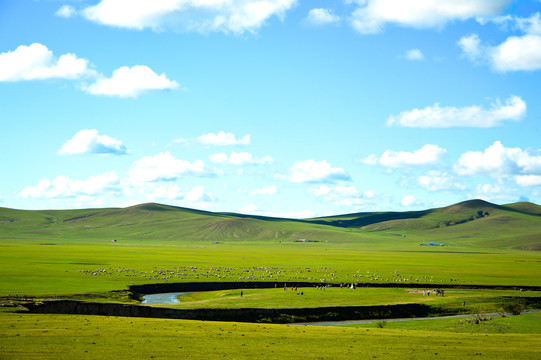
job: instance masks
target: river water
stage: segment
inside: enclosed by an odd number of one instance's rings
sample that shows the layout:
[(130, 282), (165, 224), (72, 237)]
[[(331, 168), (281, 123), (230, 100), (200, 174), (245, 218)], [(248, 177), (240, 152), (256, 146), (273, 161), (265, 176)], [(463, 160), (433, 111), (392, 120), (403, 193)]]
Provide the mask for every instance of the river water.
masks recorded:
[(166, 293), (152, 294), (144, 295), (142, 304), (149, 305), (172, 303), (178, 303), (181, 301), (177, 299), (177, 296), (189, 294), (189, 292), (174, 292), (172, 293)]

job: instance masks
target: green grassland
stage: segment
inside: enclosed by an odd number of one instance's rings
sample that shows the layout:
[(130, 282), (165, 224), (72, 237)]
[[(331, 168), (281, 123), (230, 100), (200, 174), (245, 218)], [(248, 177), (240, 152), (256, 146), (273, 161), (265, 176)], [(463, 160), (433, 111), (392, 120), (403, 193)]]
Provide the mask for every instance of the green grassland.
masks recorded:
[[(411, 290), (392, 288), (360, 288), (353, 290), (330, 287), (325, 292), (312, 288), (302, 289), (303, 295), (283, 290), (283, 284), (296, 282), (347, 283), (424, 284), (430, 290), (441, 284), (473, 285), (541, 286), (541, 206), (528, 203), (515, 203), (502, 206), (476, 200), (441, 208), (414, 212), (362, 213), (306, 220), (283, 219), (199, 211), (156, 204), (145, 204), (123, 209), (100, 209), (27, 211), (0, 208), (0, 303), (9, 295), (42, 298), (64, 298), (114, 302), (132, 302), (123, 291), (133, 284), (215, 281), (265, 281), (277, 284), (278, 289), (246, 290), (241, 300), (239, 291), (208, 292), (183, 296), (178, 308), (217, 307), (300, 307), (390, 304), (412, 302), (455, 308), (466, 300), (466, 311), (476, 312), (499, 308), (502, 297), (540, 296), (537, 292), (447, 289), (445, 298), (428, 297)], [(0, 358), (190, 358), (277, 358), (435, 358), (468, 358), (480, 354), (485, 358), (508, 358), (537, 359), (541, 348), (539, 333), (529, 333), (525, 329), (531, 321), (516, 317), (504, 318), (499, 328), (514, 329), (503, 335), (489, 329), (464, 337), (456, 324), (434, 334), (432, 328), (393, 329), (390, 321), (385, 329), (343, 328), (325, 328), (147, 319), (12, 313), (4, 309), (0, 314)], [(427, 242), (445, 243), (445, 246), (419, 246)], [(297, 243), (299, 238), (318, 242)]]
[[(102, 209), (47, 211), (28, 211), (0, 208), (0, 295), (17, 294), (41, 296), (99, 292), (125, 289), (132, 284), (184, 281), (247, 281), (251, 280), (277, 282), (307, 281), (320, 282), (408, 282), (434, 284), (539, 285), (541, 252), (535, 250), (541, 243), (541, 207), (535, 204), (521, 203), (500, 206), (480, 201), (471, 201), (448, 207), (417, 212), (395, 213), (366, 213), (307, 220), (276, 219), (235, 214), (212, 213), (155, 204), (146, 204), (123, 209)], [(418, 246), (428, 242), (445, 242), (445, 247)], [(320, 241), (311, 243), (295, 243), (300, 238)]]
[(101, 241), (97, 240), (55, 240), (55, 245), (31, 239), (0, 241), (0, 294), (24, 294), (32, 296), (61, 295), (126, 289), (130, 284), (206, 281), (268, 281), (280, 284), (297, 281), (324, 282), (409, 283), (422, 283), (432, 287), (441, 284), (468, 284), (534, 286), (539, 285), (541, 256), (540, 252), (500, 249), (473, 249), (466, 247), (421, 247), (414, 243), (410, 245), (402, 244), (396, 246), (341, 243), (287, 243), (277, 244), (262, 242), (224, 242), (219, 244), (204, 242), (169, 244), (160, 241), (137, 243)]
[[(348, 325), (340, 325), (345, 327), (366, 328), (379, 328), (409, 330), (417, 330), (436, 331), (462, 333), (482, 333), (486, 334), (499, 333), (506, 333), (541, 334), (541, 312), (535, 312), (512, 316), (503, 316), (488, 315), (481, 313), (474, 314), (468, 317), (421, 320), (389, 321), (381, 322), (376, 322)], [(475, 320), (481, 318), (480, 322)]]
[[(161, 304), (152, 306), (185, 309), (212, 308), (268, 308), (272, 309), (287, 308), (311, 308), (316, 307), (385, 305), (415, 303), (427, 304), (437, 308), (458, 310), (465, 313), (478, 312), (481, 308), (483, 312), (498, 312), (509, 298), (541, 297), (541, 291), (524, 291), (469, 289), (447, 289), (443, 297), (434, 295), (433, 289), (426, 289), (425, 294), (432, 290), (431, 295), (423, 295), (423, 289), (381, 288), (366, 288), (348, 289), (337, 287), (329, 287), (324, 290), (311, 287), (294, 290), (281, 288), (273, 289), (242, 289), (201, 292), (197, 292), (179, 296), (180, 303)], [(240, 291), (244, 292), (241, 298)]]
[(50, 315), (4, 313), (0, 317), (0, 352), (2, 358), (33, 359), (162, 359), (185, 358), (212, 359), (223, 358), (246, 359), (274, 359), (278, 358), (295, 359), (432, 359), (436, 358), (447, 359), (481, 358), (500, 359), (538, 359), (541, 348), (541, 339), (539, 332), (525, 333), (522, 326), (504, 334), (491, 332), (485, 333), (472, 332), (465, 336), (461, 332), (424, 330), (346, 328), (342, 327), (318, 327), (211, 322), (158, 319), (124, 318), (96, 316)]

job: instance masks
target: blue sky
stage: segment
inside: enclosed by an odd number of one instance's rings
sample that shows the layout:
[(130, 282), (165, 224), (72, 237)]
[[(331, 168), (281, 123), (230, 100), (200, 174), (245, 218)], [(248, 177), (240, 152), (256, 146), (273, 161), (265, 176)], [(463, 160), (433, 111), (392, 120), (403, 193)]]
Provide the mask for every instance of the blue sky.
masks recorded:
[(541, 1), (495, 0), (324, 0), (159, 0), (149, 1), (107, 0), (20, 0), (0, 2), (0, 117), (1, 121), (0, 206), (25, 209), (49, 209), (128, 206), (149, 201), (213, 211), (227, 211), (273, 216), (308, 217), (376, 210), (410, 210), (442, 206), (477, 197), (500, 204), (526, 200), (541, 204)]

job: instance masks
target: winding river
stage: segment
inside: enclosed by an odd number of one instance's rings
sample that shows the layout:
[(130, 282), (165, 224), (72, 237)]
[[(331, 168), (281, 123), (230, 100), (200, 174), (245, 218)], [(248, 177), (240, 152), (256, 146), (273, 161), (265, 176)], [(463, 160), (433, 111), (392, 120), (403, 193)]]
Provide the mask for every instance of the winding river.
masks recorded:
[(142, 304), (147, 305), (165, 304), (170, 303), (178, 303), (181, 301), (177, 297), (181, 295), (185, 295), (191, 292), (171, 292), (169, 293), (161, 293), (144, 295)]

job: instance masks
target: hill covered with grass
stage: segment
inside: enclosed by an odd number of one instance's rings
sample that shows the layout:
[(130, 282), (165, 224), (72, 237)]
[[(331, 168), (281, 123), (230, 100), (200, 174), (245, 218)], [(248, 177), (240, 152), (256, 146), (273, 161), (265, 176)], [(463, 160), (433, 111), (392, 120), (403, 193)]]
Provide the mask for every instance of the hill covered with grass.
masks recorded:
[(374, 236), (405, 235), (428, 241), (453, 241), (457, 243), (481, 242), (484, 246), (517, 248), (531, 250), (541, 250), (541, 206), (523, 202), (504, 205), (498, 205), (481, 200), (471, 200), (449, 206), (419, 211), (397, 212), (366, 212), (311, 219), (288, 219), (230, 213), (220, 213), (203, 211), (152, 203), (143, 204), (125, 208), (82, 209), (78, 210), (18, 210), (0, 207), (0, 238), (81, 239), (108, 240), (117, 239), (128, 240), (197, 241), (254, 240), (292, 241), (302, 238), (323, 241), (336, 241), (357, 242)]

